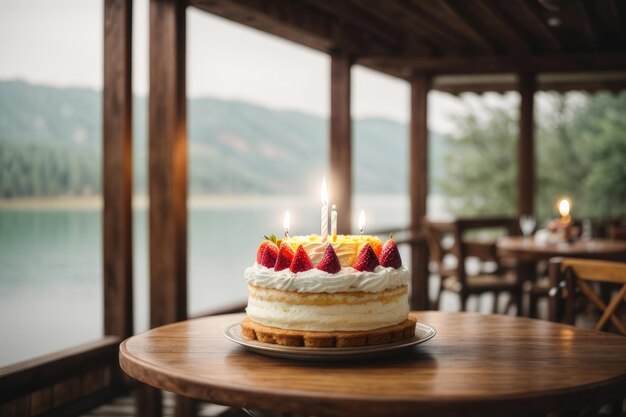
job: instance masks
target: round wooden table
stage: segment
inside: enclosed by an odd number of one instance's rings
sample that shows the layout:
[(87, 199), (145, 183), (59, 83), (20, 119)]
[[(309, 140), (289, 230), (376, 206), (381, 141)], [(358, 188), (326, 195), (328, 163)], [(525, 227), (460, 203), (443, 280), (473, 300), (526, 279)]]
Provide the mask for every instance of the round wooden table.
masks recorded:
[(541, 243), (530, 237), (526, 238), (517, 236), (508, 236), (499, 238), (496, 242), (496, 246), (500, 257), (513, 257), (521, 261), (535, 261), (547, 259), (554, 257), (571, 257), (610, 260), (623, 260), (626, 256), (626, 241), (603, 239), (580, 240), (570, 243)]
[(222, 315), (191, 320), (157, 328), (128, 339), (120, 345), (120, 365), (128, 375), (152, 386), (189, 397), (232, 406), (322, 416), (364, 416), (417, 415), (423, 416), (524, 415), (576, 409), (610, 402), (626, 395), (626, 337), (531, 319), (500, 315), (483, 315), (476, 313), (414, 312), (418, 320), (436, 328), (438, 333), (432, 340), (388, 357), (372, 360), (336, 363), (328, 362), (300, 362), (263, 356), (249, 351), (225, 338), (222, 333), (227, 326), (240, 321), (244, 314)]

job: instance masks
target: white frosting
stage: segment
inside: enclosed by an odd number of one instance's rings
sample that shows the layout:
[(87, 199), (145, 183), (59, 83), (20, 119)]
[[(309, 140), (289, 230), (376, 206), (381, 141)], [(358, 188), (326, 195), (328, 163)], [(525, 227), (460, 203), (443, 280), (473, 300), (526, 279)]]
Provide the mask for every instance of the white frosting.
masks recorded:
[(406, 288), (390, 291), (394, 293), (381, 298), (381, 294), (358, 294), (342, 296), (339, 301), (319, 304), (311, 303), (300, 303), (288, 296), (284, 300), (266, 299), (263, 292), (272, 290), (250, 291), (246, 313), (254, 321), (267, 326), (285, 329), (294, 329), (310, 331), (364, 331), (394, 325), (406, 320), (409, 310)]
[(351, 267), (343, 267), (337, 274), (331, 274), (314, 268), (303, 272), (293, 273), (288, 269), (276, 272), (271, 268), (267, 268), (255, 263), (255, 265), (246, 269), (244, 274), (248, 284), (259, 287), (306, 293), (328, 293), (361, 291), (374, 293), (407, 285), (409, 280), (409, 269), (403, 266), (397, 269), (379, 266), (372, 272), (361, 272)]

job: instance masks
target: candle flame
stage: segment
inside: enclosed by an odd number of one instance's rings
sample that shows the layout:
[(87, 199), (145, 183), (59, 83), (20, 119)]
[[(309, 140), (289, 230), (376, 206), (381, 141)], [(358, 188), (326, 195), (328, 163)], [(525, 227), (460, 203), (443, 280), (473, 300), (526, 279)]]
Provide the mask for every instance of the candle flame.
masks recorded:
[(327, 206), (329, 201), (328, 194), (327, 186), (325, 177), (323, 177), (323, 180), (321, 188), (321, 201), (324, 206)]
[(359, 217), (359, 229), (362, 231), (364, 229), (365, 223), (365, 215), (363, 210), (361, 210)]
[(568, 216), (570, 212), (571, 204), (569, 200), (565, 198), (564, 198), (560, 200), (558, 207), (559, 212), (563, 218)]
[(288, 211), (286, 211), (284, 216), (284, 220), (283, 224), (285, 232), (287, 233), (289, 232), (290, 224), (290, 212)]

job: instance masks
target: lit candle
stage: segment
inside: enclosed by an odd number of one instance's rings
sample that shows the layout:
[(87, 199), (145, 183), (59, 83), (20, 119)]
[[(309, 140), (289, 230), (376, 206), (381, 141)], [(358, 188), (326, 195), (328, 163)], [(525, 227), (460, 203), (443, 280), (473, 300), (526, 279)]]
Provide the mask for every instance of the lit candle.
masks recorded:
[(561, 222), (564, 224), (569, 224), (571, 219), (569, 215), (571, 207), (571, 203), (570, 202), (567, 198), (564, 198), (560, 200), (558, 207), (559, 212), (561, 215)]
[(363, 232), (365, 224), (365, 215), (363, 210), (361, 210), (359, 217), (359, 226), (361, 238), (363, 236)]
[(333, 242), (337, 241), (336, 240), (337, 234), (337, 214), (336, 207), (333, 203), (331, 213), (331, 234)]
[(290, 215), (289, 211), (286, 211), (284, 216), (284, 220), (283, 224), (284, 228), (284, 239), (288, 239), (289, 230), (290, 226)]
[(321, 234), (322, 242), (326, 242), (328, 234), (328, 193), (325, 176), (323, 179), (321, 190), (321, 200), (322, 204), (321, 215)]

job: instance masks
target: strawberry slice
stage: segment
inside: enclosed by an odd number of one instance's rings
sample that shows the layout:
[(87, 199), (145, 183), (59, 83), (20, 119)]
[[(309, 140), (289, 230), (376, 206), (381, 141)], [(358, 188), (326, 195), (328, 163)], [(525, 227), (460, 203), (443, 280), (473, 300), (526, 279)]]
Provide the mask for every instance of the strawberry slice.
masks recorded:
[(308, 255), (301, 244), (297, 249), (290, 266), (290, 271), (294, 273), (307, 271), (313, 268), (312, 263)]
[(269, 268), (273, 268), (276, 262), (279, 250), (277, 246), (273, 243), (270, 243), (265, 246), (262, 256), (260, 264), (265, 267)]
[(262, 256), (263, 256), (263, 252), (268, 244), (272, 243), (276, 244), (277, 240), (276, 241), (276, 236), (272, 234), (271, 236), (264, 236), (264, 240), (259, 246), (257, 250), (256, 258), (256, 262), (257, 264), (261, 264)]
[(380, 264), (385, 267), (391, 267), (396, 269), (402, 267), (402, 262), (401, 258), (396, 242), (392, 239), (387, 240), (383, 246), (380, 258)]
[(321, 260), (317, 266), (317, 269), (333, 274), (339, 272), (341, 269), (341, 265), (332, 245), (328, 244)]
[(280, 271), (286, 269), (290, 267), (294, 256), (294, 252), (291, 246), (287, 242), (282, 242), (280, 247), (274, 268), (275, 271)]
[(353, 268), (363, 272), (369, 272), (373, 271), (379, 264), (379, 262), (374, 251), (369, 243), (366, 243), (363, 247), (358, 254), (356, 259), (353, 264)]

